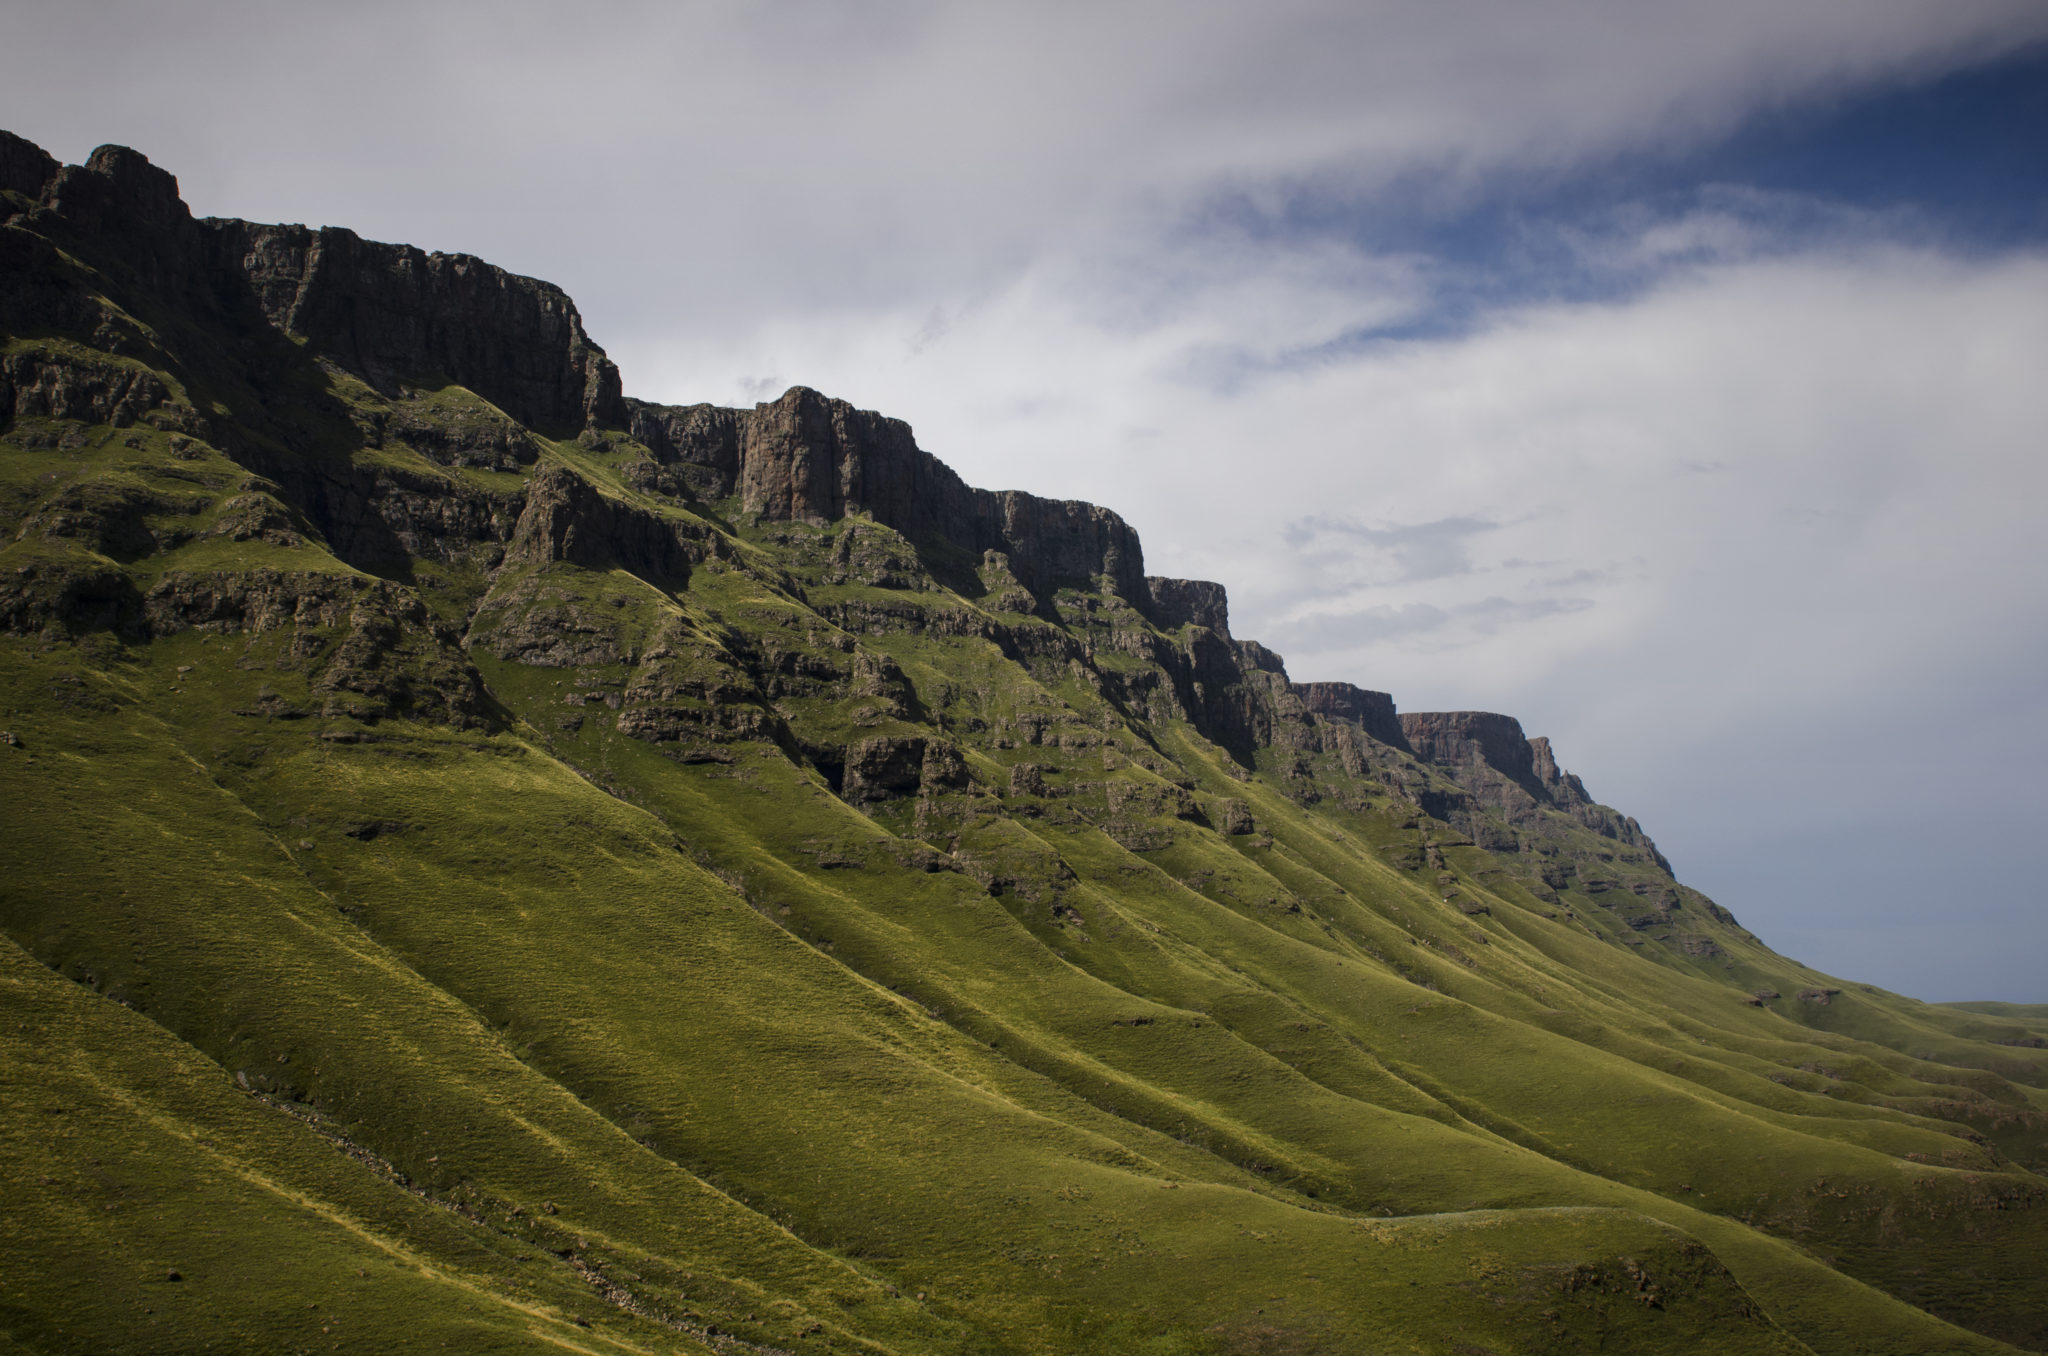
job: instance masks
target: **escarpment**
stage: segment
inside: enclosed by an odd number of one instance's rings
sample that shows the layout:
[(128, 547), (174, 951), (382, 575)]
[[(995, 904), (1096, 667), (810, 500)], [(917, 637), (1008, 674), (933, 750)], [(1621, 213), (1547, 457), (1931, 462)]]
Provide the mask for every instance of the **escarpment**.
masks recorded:
[[(1293, 683), (1278, 655), (1232, 634), (1222, 585), (1146, 575), (1138, 534), (1102, 506), (972, 487), (916, 442), (909, 425), (800, 386), (750, 409), (659, 405), (623, 396), (618, 373), (562, 290), (476, 259), (363, 240), (349, 230), (191, 217), (172, 176), (121, 146), (66, 168), (20, 137), (0, 139), (0, 184), (9, 195), (5, 292), (17, 337), (0, 356), (0, 405), (17, 425), (106, 425), (211, 440), (242, 462), (282, 518), (259, 532), (204, 528), (236, 540), (314, 538), (355, 569), (404, 579), (424, 565), (464, 575), (471, 640), (504, 655), (620, 656), (653, 666), (611, 696), (642, 738), (690, 747), (773, 732), (836, 787), (873, 759), (787, 698), (865, 702), (860, 674), (893, 662), (858, 647), (854, 664), (735, 636), (682, 681), (672, 644), (625, 644), (591, 601), (558, 595), (549, 566), (623, 572), (679, 597), (705, 562), (758, 574), (764, 565), (723, 524), (791, 525), (775, 587), (828, 591), (863, 585), (897, 597), (813, 598), (820, 612), (851, 632), (983, 636), (1032, 667), (1066, 666), (1119, 712), (1146, 721), (1184, 721), (1249, 774), (1281, 759), (1290, 796), (1363, 803), (1315, 776), (1316, 759), (1432, 814), (1493, 851), (1528, 856), (1560, 816), (1668, 866), (1632, 820), (1601, 805), (1511, 718), (1480, 713), (1397, 715), (1392, 697), (1341, 682)], [(241, 604), (227, 579), (201, 587), (190, 604), (140, 589), (91, 560), (48, 557), (21, 564), (0, 596), (15, 629), (107, 622), (141, 636), (200, 617), (271, 616), (269, 583)], [(66, 519), (100, 554), (160, 550), (186, 529), (154, 527), (162, 504), (126, 491), (75, 505)], [(226, 419), (193, 389), (298, 390)], [(174, 328), (136, 329), (131, 314), (187, 313), (228, 340), (195, 344)], [(909, 689), (877, 711), (895, 721), (920, 708)], [(871, 802), (891, 777), (858, 771), (854, 781)], [(944, 592), (972, 601), (978, 616), (929, 605)], [(516, 487), (465, 479), (468, 469), (520, 476)], [(551, 438), (577, 450), (567, 463), (547, 453)], [(739, 693), (744, 715), (718, 709)]]
[(851, 515), (868, 515), (926, 550), (943, 573), (947, 552), (975, 562), (988, 551), (1003, 553), (1016, 577), (1041, 598), (1064, 584), (1090, 585), (1104, 579), (1118, 595), (1142, 606), (1150, 600), (1138, 537), (1116, 513), (1087, 503), (1049, 500), (1018, 491), (989, 491), (968, 487), (950, 468), (917, 446), (908, 425), (796, 386), (775, 401), (744, 410), (700, 406), (673, 408), (630, 402), (632, 434), (648, 448), (657, 469), (645, 474), (641, 484), (689, 491), (709, 500), (736, 498), (742, 511), (767, 519), (829, 524)]
[(1402, 718), (1397, 715), (1394, 701), (1389, 694), (1359, 688), (1349, 683), (1335, 682), (1292, 684), (1292, 691), (1310, 711), (1322, 716), (1355, 724), (1382, 743), (1406, 750), (1409, 746)]
[(1397, 718), (1405, 741), (1418, 757), (1441, 768), (1489, 810), (1513, 824), (1527, 824), (1541, 807), (1562, 811), (1599, 834), (1642, 851), (1668, 873), (1669, 865), (1634, 819), (1592, 801), (1579, 777), (1558, 768), (1547, 738), (1526, 739), (1516, 718), (1487, 712), (1404, 713)]
[(267, 320), (283, 333), (303, 338), (315, 350), (380, 389), (437, 377), (468, 387), (521, 423), (545, 430), (576, 432), (588, 426), (620, 424), (624, 416), (617, 368), (585, 335), (577, 308), (558, 287), (510, 273), (471, 256), (427, 253), (412, 247), (364, 241), (349, 230), (212, 219), (200, 223), (219, 271), (244, 276)]
[(1648, 838), (1504, 714), (1399, 712), (1391, 695), (1340, 681), (1294, 682), (1281, 655), (1235, 632), (1222, 584), (1147, 575), (1137, 533), (1108, 508), (968, 486), (897, 421), (801, 387), (747, 409), (635, 401), (561, 290), (480, 262), (308, 227), (193, 218), (168, 174), (121, 147), (71, 167), (0, 133), (0, 1005), (0, 1338), (37, 1351), (525, 1350), (1193, 1355), (1380, 1350), (1840, 1356), (2048, 1349), (2048, 1051), (2023, 1014), (1949, 1011), (1823, 974), (1780, 955), (1673, 873)]

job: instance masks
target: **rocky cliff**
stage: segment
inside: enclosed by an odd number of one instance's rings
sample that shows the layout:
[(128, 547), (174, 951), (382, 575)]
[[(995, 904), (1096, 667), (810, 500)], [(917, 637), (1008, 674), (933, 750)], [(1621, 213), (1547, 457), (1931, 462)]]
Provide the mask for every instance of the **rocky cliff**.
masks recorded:
[(668, 407), (629, 402), (632, 436), (649, 449), (655, 464), (644, 483), (714, 501), (736, 498), (741, 511), (768, 519), (824, 524), (861, 514), (897, 530), (939, 560), (950, 552), (973, 565), (988, 552), (1000, 552), (1025, 586), (1043, 599), (1063, 584), (1090, 586), (1104, 578), (1118, 595), (1143, 606), (1149, 599), (1137, 535), (1114, 513), (1090, 504), (1049, 500), (1017, 491), (992, 492), (968, 487), (951, 469), (917, 446), (908, 425), (796, 386), (776, 400), (745, 411), (708, 406)]
[[(452, 383), (474, 392), (520, 425), (572, 438), (586, 429), (621, 427), (649, 453), (636, 475), (645, 487), (713, 502), (736, 498), (741, 511), (767, 519), (822, 523), (861, 514), (896, 529), (936, 557), (958, 555), (972, 567), (991, 550), (1041, 600), (1061, 586), (1106, 580), (1119, 595), (1145, 608), (1152, 604), (1137, 536), (1117, 514), (1093, 505), (973, 488), (915, 443), (908, 425), (798, 387), (751, 410), (661, 406), (622, 399), (617, 369), (585, 333), (576, 307), (560, 289), (474, 259), (361, 240), (347, 229), (190, 218), (171, 176), (127, 148), (102, 147), (84, 167), (59, 168), (39, 149), (11, 135), (0, 155), (16, 213), (45, 228), (148, 239), (151, 249), (122, 252), (124, 265), (145, 259), (155, 288), (227, 298), (227, 311), (252, 307), (277, 331), (385, 396)], [(45, 355), (21, 361), (5, 394), (18, 412), (132, 420), (168, 402), (168, 395), (117, 371), (70, 376), (62, 360)], [(93, 304), (75, 296), (10, 299), (11, 326), (74, 326)], [(1221, 618), (1220, 590), (1186, 615)], [(514, 449), (492, 461), (526, 461)], [(1185, 610), (1194, 592), (1170, 605)]]
[(1559, 769), (1546, 738), (1526, 739), (1516, 718), (1488, 712), (1405, 713), (1397, 718), (1406, 743), (1422, 759), (1441, 768), (1490, 815), (1517, 827), (1540, 823), (1540, 809), (1562, 811), (1595, 832), (1646, 853), (1668, 872), (1669, 865), (1634, 819), (1593, 802), (1578, 777)]
[(1363, 689), (1343, 682), (1314, 682), (1292, 685), (1292, 691), (1310, 711), (1330, 719), (1354, 724), (1378, 741), (1410, 752), (1402, 717), (1398, 717), (1390, 694)]
[(347, 229), (210, 219), (200, 224), (219, 276), (242, 275), (269, 323), (388, 394), (405, 381), (440, 379), (468, 387), (521, 423), (542, 430), (576, 432), (595, 425), (617, 425), (625, 418), (617, 369), (585, 335), (578, 312), (566, 294), (549, 284), (511, 274), (472, 256), (422, 252), (414, 247), (363, 241)]

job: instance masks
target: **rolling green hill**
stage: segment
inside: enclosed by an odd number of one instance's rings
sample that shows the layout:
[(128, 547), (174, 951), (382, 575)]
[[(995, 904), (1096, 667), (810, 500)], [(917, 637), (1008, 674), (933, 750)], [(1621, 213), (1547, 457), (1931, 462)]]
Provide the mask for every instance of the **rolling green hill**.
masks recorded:
[(169, 175), (121, 147), (69, 168), (0, 133), (0, 793), (7, 807), (0, 925), (0, 1350), (1038, 1353), (1940, 1353), (2048, 1350), (2048, 1024), (2031, 1008), (1928, 1005), (1791, 963), (1674, 875), (1651, 841), (1502, 715), (1398, 712), (1384, 693), (1290, 679), (1278, 655), (1232, 635), (1220, 586), (1145, 576), (1138, 537), (1107, 509), (967, 487), (895, 422), (800, 388), (750, 411), (632, 401), (561, 291), (470, 259), (363, 241), (346, 231), (191, 218)]

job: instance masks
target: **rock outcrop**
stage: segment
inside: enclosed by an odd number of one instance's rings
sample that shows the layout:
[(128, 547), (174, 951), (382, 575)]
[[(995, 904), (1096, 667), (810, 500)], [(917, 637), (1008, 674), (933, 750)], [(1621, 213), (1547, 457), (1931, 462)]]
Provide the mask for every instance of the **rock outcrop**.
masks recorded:
[(0, 192), (16, 193), (32, 200), (39, 199), (45, 186), (60, 169), (59, 163), (39, 146), (13, 133), (0, 130)]
[(526, 503), (505, 553), (506, 563), (541, 565), (560, 560), (598, 569), (622, 567), (649, 581), (680, 585), (687, 580), (691, 566), (707, 557), (712, 549), (707, 540), (686, 538), (679, 523), (606, 497), (582, 477), (556, 463), (538, 468), (529, 481)]
[(625, 420), (617, 368), (585, 334), (574, 302), (552, 284), (516, 275), (468, 255), (425, 252), (411, 246), (365, 241), (347, 229), (209, 219), (201, 223), (218, 266), (245, 276), (269, 322), (286, 334), (303, 337), (314, 350), (388, 394), (404, 382), (452, 381), (476, 392), (525, 425), (562, 434)]
[(1118, 515), (1096, 505), (969, 487), (945, 463), (918, 447), (908, 424), (796, 386), (776, 400), (745, 410), (706, 406), (668, 407), (628, 401), (629, 429), (663, 466), (676, 468), (665, 483), (689, 488), (706, 500), (738, 499), (741, 511), (763, 518), (824, 524), (855, 515), (871, 516), (937, 557), (950, 550), (973, 560), (992, 550), (1004, 554), (1018, 580), (1042, 600), (1067, 583), (1093, 587), (1100, 579), (1124, 599), (1143, 606), (1150, 601), (1138, 536)]
[(969, 782), (966, 767), (959, 750), (942, 740), (919, 737), (878, 736), (856, 742), (844, 751), (842, 793), (848, 801), (855, 804), (964, 787)]
[(1227, 594), (1223, 585), (1211, 582), (1148, 576), (1145, 581), (1152, 619), (1159, 625), (1168, 628), (1186, 625), (1206, 627), (1227, 639), (1229, 635)]
[[(74, 231), (120, 236), (122, 259), (138, 266), (148, 285), (206, 297), (231, 311), (244, 309), (388, 397), (449, 382), (466, 387), (527, 427), (560, 437), (599, 427), (623, 429), (653, 455), (642, 481), (648, 488), (738, 504), (742, 512), (765, 519), (827, 524), (863, 514), (900, 532), (926, 554), (934, 573), (951, 580), (992, 550), (1042, 606), (1063, 586), (1102, 587), (1176, 625), (1188, 620), (1228, 633), (1221, 588), (1168, 581), (1156, 600), (1137, 535), (1118, 514), (1095, 505), (971, 487), (917, 444), (908, 425), (799, 386), (750, 410), (660, 406), (622, 398), (618, 370), (585, 332), (574, 304), (560, 289), (473, 258), (366, 240), (345, 229), (190, 217), (173, 177), (126, 147), (102, 147), (85, 166), (60, 167), (26, 141), (0, 144), (0, 183)], [(53, 410), (54, 388), (69, 385), (61, 407), (67, 418), (78, 401), (97, 401), (129, 418), (162, 401), (156, 390), (112, 391), (113, 373), (58, 380), (41, 371), (5, 376), (11, 402), (37, 414)], [(436, 461), (505, 469), (532, 460), (520, 439), (494, 438), (420, 448)], [(16, 313), (42, 323), (77, 326), (82, 318), (51, 301)], [(368, 441), (407, 434), (395, 427), (365, 430)]]
[(1528, 824), (1541, 807), (1562, 811), (1595, 832), (1647, 854), (1667, 872), (1670, 866), (1634, 819), (1592, 801), (1579, 778), (1558, 768), (1547, 738), (1528, 739), (1516, 719), (1494, 712), (1403, 713), (1398, 719), (1408, 744), (1418, 758), (1440, 767), (1484, 808), (1515, 826)]
[(42, 417), (127, 427), (172, 404), (172, 392), (148, 369), (115, 361), (90, 359), (49, 349), (32, 349), (0, 356), (0, 414), (9, 418)]
[[(369, 242), (342, 228), (260, 224), (232, 219), (193, 220), (173, 176), (125, 146), (100, 146), (82, 166), (60, 166), (40, 149), (12, 134), (0, 134), (0, 190), (18, 196), (8, 213), (53, 222), (65, 232), (118, 244), (106, 257), (153, 289), (235, 311), (250, 305), (278, 331), (305, 342), (313, 352), (389, 394), (403, 384), (458, 383), (478, 393), (521, 423), (549, 433), (573, 435), (591, 424), (622, 425), (626, 419), (616, 367), (585, 334), (576, 307), (559, 288), (463, 255), (431, 254), (410, 246)], [(56, 298), (8, 295), (8, 325), (76, 326), (86, 312), (53, 309)], [(27, 241), (9, 241), (10, 251), (30, 247)]]
[[(15, 334), (53, 331), (90, 332), (93, 348), (128, 356), (151, 347), (151, 333), (131, 316), (107, 306), (93, 294), (117, 283), (133, 282), (186, 303), (209, 292), (199, 229), (179, 195), (176, 178), (128, 148), (109, 145), (96, 149), (85, 164), (58, 167), (37, 149), (14, 138), (0, 149), (0, 188), (10, 194), (3, 216), (8, 226), (31, 222), (36, 229), (8, 232), (0, 242), (0, 321)], [(90, 261), (67, 256), (80, 241), (97, 243)], [(88, 263), (105, 275), (95, 280), (81, 264)]]
[(1360, 688), (1345, 682), (1291, 683), (1290, 690), (1312, 712), (1327, 719), (1350, 722), (1381, 742), (1401, 750), (1411, 751), (1402, 718), (1397, 715), (1393, 699), (1389, 694)]
[[(123, 236), (125, 244), (145, 246), (140, 252), (128, 255), (128, 262), (155, 266), (172, 259), (182, 264), (198, 237), (191, 213), (179, 194), (176, 178), (134, 150), (114, 144), (98, 147), (82, 166), (65, 166), (44, 183), (40, 205), (85, 231)], [(145, 276), (156, 270), (144, 267)]]
[(1535, 775), (1532, 750), (1516, 718), (1494, 713), (1465, 711), (1433, 713), (1404, 713), (1397, 718), (1408, 745), (1420, 759), (1451, 767), (1481, 764), (1506, 777), (1534, 797), (1544, 795)]

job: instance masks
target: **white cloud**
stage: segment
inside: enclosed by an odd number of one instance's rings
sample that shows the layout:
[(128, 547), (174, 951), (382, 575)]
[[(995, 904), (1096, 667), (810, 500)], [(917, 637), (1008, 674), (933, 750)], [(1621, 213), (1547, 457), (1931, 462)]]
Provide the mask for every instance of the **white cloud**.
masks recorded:
[(14, 5), (0, 62), (0, 122), (76, 159), (101, 139), (134, 142), (179, 173), (203, 211), (336, 223), (437, 248), (470, 250), (569, 286), (604, 337), (664, 328), (745, 328), (760, 319), (848, 308), (946, 305), (1052, 257), (1139, 258), (1201, 203), (1304, 192), (1340, 200), (1399, 181), (1405, 194), (1469, 195), (1500, 169), (1540, 177), (1616, 152), (1709, 138), (1755, 110), (1946, 68), (2048, 36), (2048, 12), (2033, 0), (1728, 0), (1713, 4), (1594, 0), (1502, 5), (1493, 0), (1283, 0), (1255, 6), (1216, 0), (951, 5), (922, 0), (863, 3), (374, 3), (344, 7), (245, 0), (101, 0), (97, 4)]

